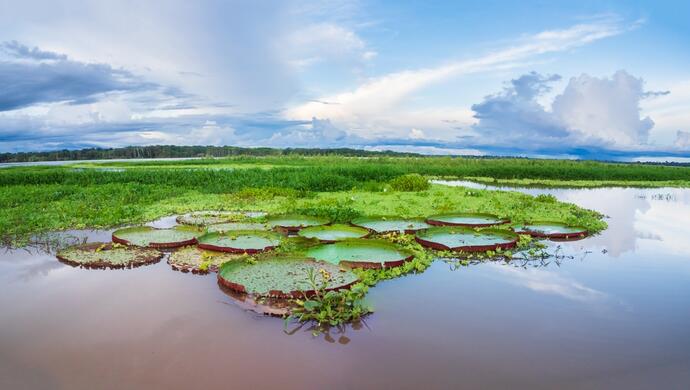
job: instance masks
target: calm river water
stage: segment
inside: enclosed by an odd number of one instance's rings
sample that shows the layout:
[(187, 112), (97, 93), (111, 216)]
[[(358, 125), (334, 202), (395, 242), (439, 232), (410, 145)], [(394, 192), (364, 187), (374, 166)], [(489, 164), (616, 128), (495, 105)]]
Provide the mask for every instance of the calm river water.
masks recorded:
[[(608, 215), (609, 228), (602, 235), (575, 242), (551, 244), (564, 258), (526, 264), (495, 262), (457, 268), (440, 260), (424, 273), (381, 283), (369, 293), (376, 310), (364, 325), (315, 337), (305, 328), (285, 333), (282, 320), (247, 312), (218, 288), (214, 275), (200, 276), (172, 271), (165, 262), (130, 270), (83, 270), (60, 264), (52, 253), (34, 248), (0, 251), (0, 389), (271, 388), (294, 389), (369, 388), (412, 389), (416, 388), (589, 389), (690, 389), (690, 189), (608, 189), (520, 190), (534, 194), (546, 193)], [(71, 232), (94, 241), (110, 239), (107, 232)]]

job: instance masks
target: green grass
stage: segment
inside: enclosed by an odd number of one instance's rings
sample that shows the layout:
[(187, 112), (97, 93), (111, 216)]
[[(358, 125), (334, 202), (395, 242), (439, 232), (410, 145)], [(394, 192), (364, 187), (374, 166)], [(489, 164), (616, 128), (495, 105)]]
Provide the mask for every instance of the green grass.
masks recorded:
[[(439, 157), (305, 157), (301, 156), (243, 157), (174, 161), (79, 163), (79, 167), (21, 167), (0, 169), (0, 237), (6, 241), (20, 241), (32, 234), (53, 230), (90, 227), (101, 228), (146, 221), (170, 214), (207, 209), (250, 209), (274, 212), (296, 212), (326, 216), (342, 223), (361, 215), (398, 215), (406, 217), (427, 216), (438, 212), (461, 211), (489, 212), (509, 217), (518, 222), (533, 219), (561, 220), (586, 226), (596, 232), (605, 227), (598, 215), (570, 205), (537, 199), (522, 194), (471, 190), (436, 186), (426, 189), (416, 174), (429, 177), (474, 178), (493, 184), (592, 186), (612, 184), (642, 186), (689, 186), (690, 168), (574, 161), (511, 159), (482, 159)], [(123, 168), (125, 171), (109, 171), (96, 168)]]
[(590, 161), (566, 160), (546, 160), (511, 158), (420, 157), (358, 157), (324, 156), (307, 157), (303, 156), (275, 156), (259, 157), (241, 156), (226, 158), (190, 160), (122, 162), (88, 163), (92, 167), (152, 167), (219, 168), (224, 166), (237, 167), (248, 165), (278, 168), (335, 167), (356, 170), (369, 168), (369, 172), (390, 172), (397, 176), (409, 173), (418, 173), (423, 175), (461, 177), (485, 177), (501, 179), (549, 179), (553, 180), (620, 181), (673, 181), (690, 182), (690, 166), (672, 166), (650, 165), (638, 163), (610, 163)]

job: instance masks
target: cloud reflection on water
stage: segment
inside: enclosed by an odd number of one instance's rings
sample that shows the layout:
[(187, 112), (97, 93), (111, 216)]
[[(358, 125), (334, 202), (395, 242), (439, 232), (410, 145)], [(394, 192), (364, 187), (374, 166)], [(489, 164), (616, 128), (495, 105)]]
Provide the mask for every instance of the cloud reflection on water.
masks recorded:
[(532, 268), (526, 269), (518, 268), (499, 263), (490, 263), (486, 265), (491, 268), (497, 273), (506, 277), (504, 281), (520, 286), (524, 287), (536, 292), (556, 295), (566, 299), (586, 303), (605, 301), (608, 297), (607, 294), (592, 288), (585, 286), (584, 284), (555, 272), (542, 268)]

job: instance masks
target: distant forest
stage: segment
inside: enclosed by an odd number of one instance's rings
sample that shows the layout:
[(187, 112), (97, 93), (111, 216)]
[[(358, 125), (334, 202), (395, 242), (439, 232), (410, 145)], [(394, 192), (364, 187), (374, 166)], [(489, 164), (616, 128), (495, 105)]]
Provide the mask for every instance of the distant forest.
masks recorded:
[(228, 146), (191, 146), (158, 145), (153, 146), (114, 148), (103, 149), (99, 148), (90, 148), (78, 150), (64, 150), (45, 152), (0, 153), (0, 163), (52, 161), (87, 160), (130, 159), (163, 158), (217, 157), (240, 156), (267, 156), (298, 155), (311, 156), (322, 155), (359, 156), (363, 157), (370, 156), (418, 156), (413, 153), (403, 153), (388, 151), (377, 152), (345, 148), (332, 149), (296, 148), (277, 149), (273, 148), (247, 148)]
[[(227, 146), (192, 146), (156, 145), (138, 147), (132, 146), (121, 148), (88, 148), (77, 150), (64, 150), (37, 152), (0, 153), (0, 163), (40, 162), (45, 161), (107, 160), (118, 159), (151, 159), (174, 158), (202, 158), (240, 156), (320, 156), (333, 155), (351, 157), (431, 157), (415, 153), (387, 151), (371, 151), (347, 148), (287, 148), (283, 149), (262, 147), (250, 148)], [(630, 164), (676, 166), (690, 166), (690, 163), (672, 162), (629, 162), (600, 160), (600, 162), (608, 162)], [(491, 156), (471, 156), (477, 159), (495, 159), (508, 158), (529, 159), (525, 157)]]

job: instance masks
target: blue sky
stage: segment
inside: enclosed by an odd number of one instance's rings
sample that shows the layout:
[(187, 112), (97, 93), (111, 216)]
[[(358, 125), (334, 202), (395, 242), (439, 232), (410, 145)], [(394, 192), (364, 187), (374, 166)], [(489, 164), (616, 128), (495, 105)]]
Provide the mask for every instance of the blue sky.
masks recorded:
[(690, 156), (690, 27), (686, 20), (690, 7), (686, 2), (554, 1), (401, 2), (393, 1), (263, 1), (259, 2), (183, 1), (0, 1), (0, 152), (155, 144), (326, 147), (350, 147), (444, 153), (606, 158), (613, 156)]

